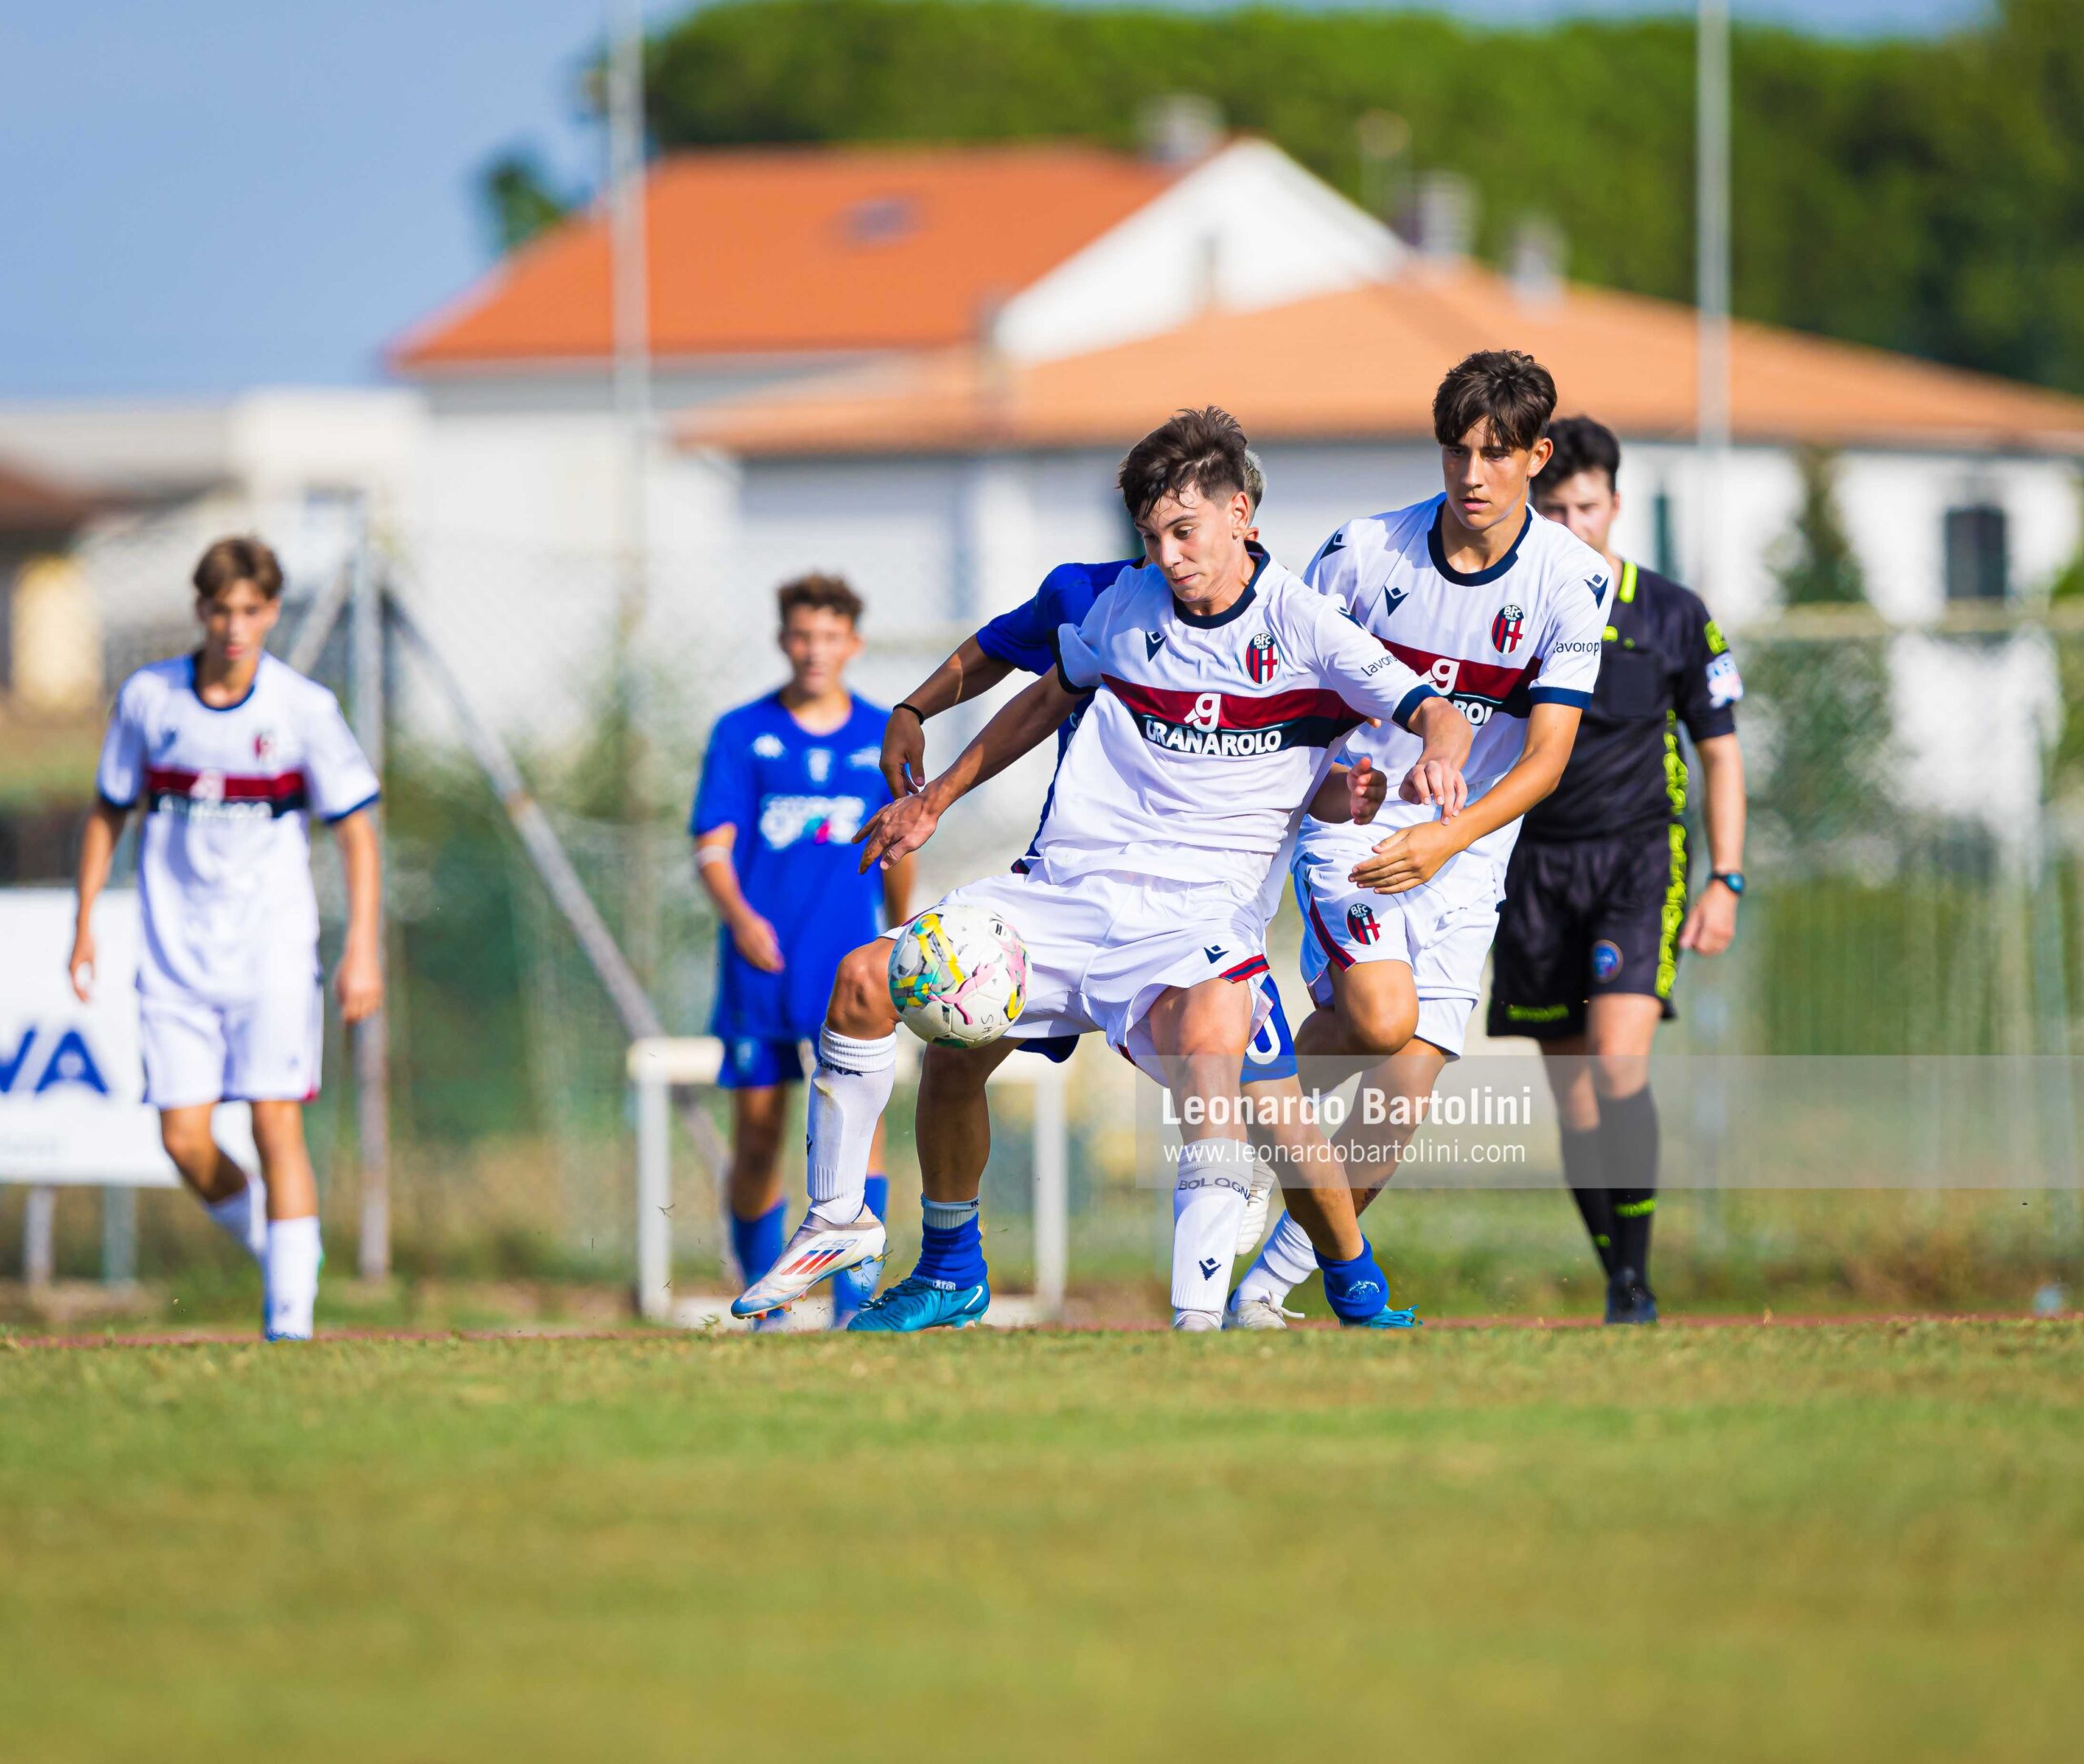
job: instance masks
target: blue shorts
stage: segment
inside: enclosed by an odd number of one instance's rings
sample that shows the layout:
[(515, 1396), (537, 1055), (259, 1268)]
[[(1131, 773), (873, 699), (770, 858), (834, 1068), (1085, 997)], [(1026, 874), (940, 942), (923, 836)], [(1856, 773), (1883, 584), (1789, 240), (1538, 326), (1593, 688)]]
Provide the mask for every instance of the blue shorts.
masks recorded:
[[(1241, 1083), (1252, 1083), (1297, 1077), (1298, 1070), (1293, 1037), (1278, 990), (1269, 974), (1263, 974), (1254, 982), (1270, 1004), (1270, 1011), (1248, 1046), (1241, 1074)], [(1069, 1060), (1080, 1038), (1074, 1035), (1018, 1041), (1015, 1045), (1021, 1051), (1038, 1053), (1057, 1064)]]
[(724, 1056), (717, 1081), (718, 1088), (726, 1090), (755, 1089), (801, 1082), (804, 1075), (799, 1040), (793, 1038), (725, 1037)]

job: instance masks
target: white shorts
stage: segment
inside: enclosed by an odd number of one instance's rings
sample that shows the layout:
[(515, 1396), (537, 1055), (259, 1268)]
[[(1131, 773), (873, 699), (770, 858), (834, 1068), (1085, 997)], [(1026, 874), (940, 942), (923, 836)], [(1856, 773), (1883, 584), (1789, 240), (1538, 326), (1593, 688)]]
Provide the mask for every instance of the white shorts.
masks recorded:
[[(1099, 1032), (1161, 1083), (1165, 1077), (1143, 1019), (1162, 991), (1217, 978), (1247, 983), (1267, 973), (1257, 891), (1225, 883), (1195, 883), (1141, 875), (1100, 872), (1061, 880), (1049, 874), (1045, 860), (1026, 872), (989, 878), (951, 891), (939, 906), (976, 905), (997, 911), (1021, 937), (1028, 956), (1028, 991), (1021, 1014), (1008, 1033), (1016, 1041)], [(1254, 1034), (1271, 1012), (1267, 993), (1253, 986)]]
[(300, 983), (274, 985), (251, 1000), (226, 1006), (169, 991), (140, 994), (141, 1043), (146, 1079), (146, 1102), (163, 1110), (227, 1101), (309, 1101), (320, 1089), (324, 998), (321, 978), (314, 971)]
[(1332, 999), (1332, 970), (1374, 961), (1399, 961), (1412, 969), (1419, 1003), (1417, 1036), (1455, 1057), (1464, 1050), (1468, 1019), (1480, 996), (1484, 962), (1495, 937), (1502, 892), (1497, 867), (1482, 857), (1458, 853), (1428, 884), (1399, 895), (1383, 895), (1354, 886), (1349, 874), (1385, 834), (1381, 828), (1311, 825), (1298, 842), (1290, 870), (1305, 929), (1300, 965), (1314, 1003), (1329, 1008)]

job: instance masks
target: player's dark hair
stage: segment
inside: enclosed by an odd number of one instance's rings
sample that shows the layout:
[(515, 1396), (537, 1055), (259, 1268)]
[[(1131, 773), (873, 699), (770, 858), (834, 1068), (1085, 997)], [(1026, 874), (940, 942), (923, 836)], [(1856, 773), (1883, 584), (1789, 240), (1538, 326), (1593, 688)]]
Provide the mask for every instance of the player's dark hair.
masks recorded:
[(1433, 409), (1434, 434), (1442, 446), (1456, 445), (1478, 424), (1486, 425), (1491, 444), (1521, 450), (1531, 449), (1541, 437), (1556, 408), (1556, 392), (1552, 375), (1530, 356), (1521, 351), (1500, 349), (1473, 352), (1449, 371), (1436, 392)]
[(802, 608), (838, 613), (857, 627), (860, 624), (865, 606), (860, 596), (842, 576), (812, 572), (786, 582), (776, 592), (780, 623), (785, 627), (792, 612)]
[(207, 548), (191, 576), (197, 597), (209, 601), (239, 581), (250, 582), (265, 600), (273, 602), (280, 596), (285, 579), (275, 551), (255, 536), (234, 536), (219, 539)]
[(1555, 420), (1548, 431), (1554, 453), (1539, 475), (1543, 483), (1557, 486), (1583, 471), (1601, 471), (1607, 476), (1610, 488), (1617, 488), (1621, 453), (1618, 439), (1610, 429), (1583, 414)]
[(1233, 417), (1213, 405), (1200, 410), (1181, 410), (1133, 446), (1123, 460), (1117, 480), (1132, 521), (1141, 521), (1161, 497), (1193, 488), (1206, 499), (1225, 497), (1246, 489), (1250, 475), (1246, 434)]

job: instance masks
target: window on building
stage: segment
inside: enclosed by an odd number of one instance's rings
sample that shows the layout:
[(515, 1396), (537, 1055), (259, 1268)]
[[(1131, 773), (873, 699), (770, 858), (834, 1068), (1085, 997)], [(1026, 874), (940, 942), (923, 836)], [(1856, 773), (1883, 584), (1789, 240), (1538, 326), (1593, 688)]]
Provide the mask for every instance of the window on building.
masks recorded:
[(1990, 504), (1949, 509), (1944, 517), (1945, 592), (1947, 601), (2003, 599), (2009, 589), (2007, 519), (2004, 509)]

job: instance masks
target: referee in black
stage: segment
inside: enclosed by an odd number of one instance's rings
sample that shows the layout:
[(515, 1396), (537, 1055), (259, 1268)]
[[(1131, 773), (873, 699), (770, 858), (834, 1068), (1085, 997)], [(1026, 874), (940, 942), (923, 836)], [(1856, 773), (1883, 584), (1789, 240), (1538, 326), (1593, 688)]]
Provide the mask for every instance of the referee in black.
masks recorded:
[[(1489, 1033), (1538, 1038), (1560, 1112), (1564, 1171), (1607, 1276), (1606, 1322), (1652, 1323), (1657, 1315), (1648, 1274), (1658, 1162), (1658, 1120), (1648, 1084), (1648, 1057), (1659, 1022), (1675, 1015), (1671, 998), (1679, 951), (1717, 955), (1732, 943), (1744, 885), (1745, 785), (1733, 709), (1743, 690), (1733, 657), (1701, 600), (1685, 587), (1614, 555), (1609, 537), (1618, 510), (1619, 444), (1610, 430), (1582, 415), (1552, 423), (1553, 455), (1532, 488), (1536, 508), (1603, 554), (1615, 580), (1596, 688), (1558, 788), (1526, 816), (1508, 872), (1495, 954)], [(1693, 742), (1702, 774), (1710, 874), (1690, 908), (1684, 816), (1690, 781), (1677, 738), (1682, 724)]]

